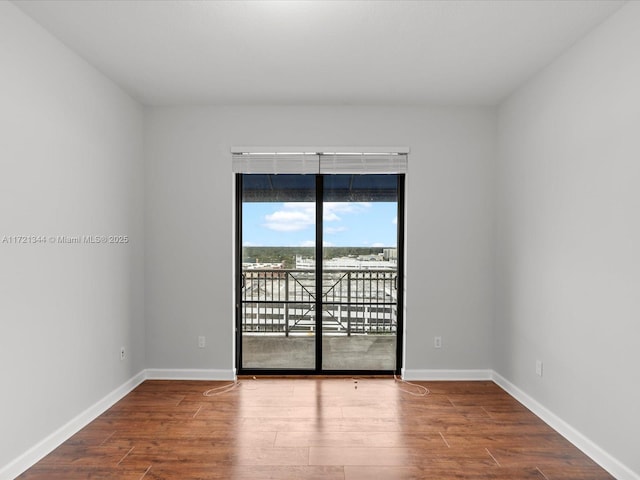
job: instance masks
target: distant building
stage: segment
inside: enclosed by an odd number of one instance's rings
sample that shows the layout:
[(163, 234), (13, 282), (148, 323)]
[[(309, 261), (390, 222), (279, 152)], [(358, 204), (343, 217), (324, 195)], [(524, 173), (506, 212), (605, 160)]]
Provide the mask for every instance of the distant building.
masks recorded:
[(282, 262), (278, 263), (267, 263), (243, 262), (242, 266), (243, 270), (274, 270), (283, 269), (284, 265)]
[[(382, 255), (364, 255), (357, 258), (349, 257), (341, 257), (324, 260), (323, 265), (324, 270), (397, 270), (397, 260), (384, 260)], [(300, 255), (296, 255), (296, 269), (301, 270), (310, 270), (315, 269), (315, 259), (311, 258), (305, 258)]]
[(371, 254), (361, 255), (357, 256), (357, 259), (361, 261), (380, 261), (384, 260), (382, 252), (378, 254)]
[(384, 248), (382, 253), (384, 260), (395, 260), (397, 263), (397, 248)]

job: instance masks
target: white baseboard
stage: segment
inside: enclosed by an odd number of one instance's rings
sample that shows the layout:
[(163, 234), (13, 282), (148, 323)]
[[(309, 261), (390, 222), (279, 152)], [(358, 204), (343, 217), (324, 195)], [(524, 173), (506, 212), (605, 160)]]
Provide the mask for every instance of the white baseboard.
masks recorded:
[[(14, 460), (0, 469), (0, 479), (13, 479), (25, 471), (129, 393), (146, 379), (189, 380), (218, 380), (233, 381), (236, 373), (232, 370), (184, 369), (148, 369), (142, 371), (130, 379)], [(403, 379), (411, 381), (441, 381), (492, 380), (611, 474), (619, 480), (640, 480), (640, 476), (613, 457), (593, 442), (527, 394), (496, 372), (489, 370), (446, 370), (442, 369), (410, 370), (403, 369)]]
[(596, 444), (530, 396), (496, 372), (492, 372), (493, 381), (564, 437), (584, 453), (606, 470), (618, 480), (640, 480), (640, 475), (634, 472), (609, 454)]
[(38, 443), (11, 462), (0, 469), (0, 479), (13, 479), (25, 471), (44, 457), (100, 415), (130, 392), (146, 379), (145, 371), (142, 371), (114, 390)]
[(234, 370), (210, 369), (146, 369), (146, 379), (161, 380), (219, 380), (232, 381), (236, 379)]
[(64, 425), (11, 462), (0, 469), (0, 480), (9, 480), (13, 479), (25, 471), (47, 455), (129, 393), (144, 381), (148, 379), (193, 380), (226, 380), (231, 381), (235, 380), (235, 374), (233, 370), (185, 369), (148, 369), (140, 372)]
[(468, 369), (464, 370), (444, 369), (403, 369), (402, 374), (404, 380), (413, 381), (447, 381), (492, 380), (492, 370), (486, 369)]

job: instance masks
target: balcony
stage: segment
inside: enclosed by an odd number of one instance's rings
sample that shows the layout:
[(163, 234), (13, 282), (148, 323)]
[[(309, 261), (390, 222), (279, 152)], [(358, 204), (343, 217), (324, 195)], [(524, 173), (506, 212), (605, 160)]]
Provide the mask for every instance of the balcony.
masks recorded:
[[(322, 326), (323, 334), (395, 335), (397, 328), (397, 273), (392, 270), (331, 270), (323, 272), (322, 293)], [(242, 334), (282, 334), (286, 336), (313, 333), (316, 328), (316, 287), (315, 272), (307, 270), (244, 270), (242, 293)]]
[[(397, 322), (397, 274), (395, 270), (354, 270), (335, 269), (323, 271), (321, 298), (323, 369), (395, 370)], [(317, 295), (315, 270), (247, 269), (242, 272), (241, 323), (243, 344), (243, 367), (252, 368), (311, 368), (315, 366), (316, 301)]]

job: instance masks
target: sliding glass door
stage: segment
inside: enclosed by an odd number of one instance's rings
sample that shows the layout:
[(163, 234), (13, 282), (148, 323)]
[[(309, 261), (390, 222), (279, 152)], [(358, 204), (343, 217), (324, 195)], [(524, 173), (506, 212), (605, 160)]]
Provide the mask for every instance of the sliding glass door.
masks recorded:
[(239, 175), (241, 242), (240, 300), (239, 304), (241, 369), (255, 369), (314, 370), (316, 366), (316, 272), (315, 268), (316, 194), (316, 178), (311, 175)]
[(401, 345), (397, 338), (402, 329), (402, 275), (403, 175), (369, 175), (237, 174), (238, 223), (237, 318), (238, 373), (396, 373), (400, 369)]
[(398, 175), (326, 175), (323, 182), (322, 315), (322, 370), (376, 370), (395, 371), (397, 363), (398, 303)]

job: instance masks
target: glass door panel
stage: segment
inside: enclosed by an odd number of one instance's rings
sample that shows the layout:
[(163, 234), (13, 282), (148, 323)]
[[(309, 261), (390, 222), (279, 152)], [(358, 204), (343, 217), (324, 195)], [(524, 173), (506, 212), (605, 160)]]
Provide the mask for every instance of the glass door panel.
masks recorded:
[(398, 175), (328, 175), (324, 177), (323, 200), (322, 327), (322, 370), (396, 371), (397, 349), (398, 313), (397, 277), (398, 273)]
[(271, 371), (291, 373), (396, 372), (399, 368), (400, 346), (397, 340), (402, 325), (399, 268), (402, 221), (402, 196), (404, 177), (400, 175), (279, 175), (245, 174), (238, 176), (239, 205), (238, 217), (241, 260), (238, 285), (238, 364), (240, 373), (257, 373)]
[(286, 370), (305, 369), (312, 370), (316, 369), (315, 344), (316, 320), (315, 246), (316, 230), (315, 175), (243, 175), (241, 189), (242, 200), (241, 211), (242, 261), (240, 290), (241, 369), (282, 369)]

